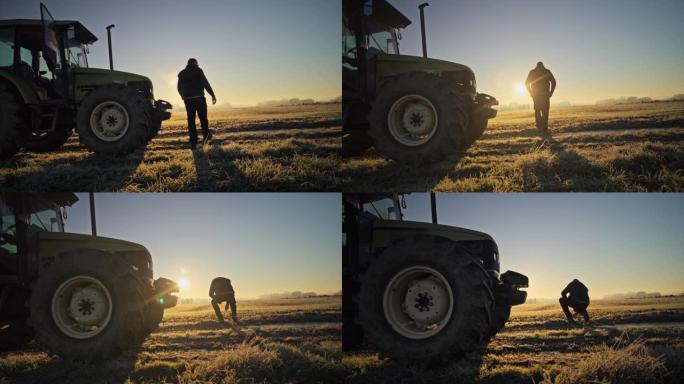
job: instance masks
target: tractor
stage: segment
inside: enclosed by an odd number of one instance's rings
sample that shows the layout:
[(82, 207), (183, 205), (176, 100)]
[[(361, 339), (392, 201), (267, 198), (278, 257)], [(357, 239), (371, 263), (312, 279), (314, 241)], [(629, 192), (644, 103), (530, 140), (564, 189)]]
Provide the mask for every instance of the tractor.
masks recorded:
[(41, 20), (22, 19), (0, 20), (0, 159), (9, 159), (22, 149), (32, 152), (49, 152), (66, 143), (75, 128), (78, 133), (80, 142), (90, 150), (101, 155), (123, 155), (143, 147), (159, 132), (162, 121), (170, 118), (171, 103), (154, 99), (152, 82), (146, 76), (113, 70), (111, 43), (109, 38), (110, 69), (88, 68), (88, 45), (97, 41), (97, 37), (78, 21), (54, 20), (47, 8), (40, 4)]
[(174, 293), (179, 290), (176, 282), (163, 278), (153, 279), (152, 259), (147, 249), (139, 244), (95, 235), (93, 199), (91, 195), (91, 219), (94, 235), (66, 233), (64, 229), (67, 208), (79, 200), (77, 195), (68, 193), (54, 194), (10, 193), (0, 192), (0, 350), (16, 349), (34, 339), (51, 353), (72, 360), (90, 361), (110, 357), (140, 342), (157, 327), (163, 318), (164, 310), (176, 306), (178, 298)]
[(476, 91), (476, 83), (473, 71), (463, 64), (428, 58), (424, 25), (424, 9), (427, 3), (420, 5), (423, 57), (400, 55), (400, 30), (412, 24), (409, 19), (385, 0), (343, 0), (342, 67), (343, 101), (343, 157), (357, 156), (372, 146), (382, 156), (407, 164), (417, 164), (444, 159), (466, 149), (480, 137), (486, 129), (488, 120), (496, 116), (497, 112), (493, 107), (499, 103), (494, 97)]
[(508, 321), (512, 306), (524, 303), (528, 292), (519, 289), (528, 286), (528, 277), (511, 270), (500, 275), (500, 262), (497, 244), (490, 235), (473, 230), (437, 224), (435, 196), (431, 195), (433, 223), (404, 221), (402, 211), (407, 206), (403, 194), (358, 194), (344, 193), (343, 198), (343, 351), (350, 351), (369, 348), (378, 350), (381, 354), (409, 364), (438, 364), (455, 359), (489, 341)]

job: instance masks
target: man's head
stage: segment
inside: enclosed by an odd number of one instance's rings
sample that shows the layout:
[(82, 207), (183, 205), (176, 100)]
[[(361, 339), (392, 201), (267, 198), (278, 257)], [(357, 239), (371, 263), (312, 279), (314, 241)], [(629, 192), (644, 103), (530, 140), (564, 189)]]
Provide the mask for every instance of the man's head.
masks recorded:
[(198, 66), (198, 63), (196, 59), (195, 58), (192, 58), (188, 59), (187, 65), (190, 66)]
[(538, 68), (544, 68), (543, 62), (539, 61), (536, 66)]

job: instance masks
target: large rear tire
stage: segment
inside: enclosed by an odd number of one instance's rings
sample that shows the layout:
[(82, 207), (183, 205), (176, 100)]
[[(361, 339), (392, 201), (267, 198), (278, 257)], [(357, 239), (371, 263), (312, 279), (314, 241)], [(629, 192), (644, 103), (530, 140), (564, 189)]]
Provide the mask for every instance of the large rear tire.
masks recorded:
[(21, 112), (23, 104), (12, 88), (5, 83), (0, 81), (0, 160), (11, 158), (14, 155), (22, 148), (27, 138), (26, 130), (24, 126)]
[(96, 90), (87, 95), (79, 107), (77, 115), (77, 129), (81, 142), (96, 154), (113, 155), (126, 154), (145, 146), (150, 136), (151, 128), (151, 109), (148, 101), (140, 94), (136, 90), (121, 86), (108, 86)]
[(50, 352), (68, 359), (91, 361), (97, 359), (106, 359), (139, 342), (144, 334), (143, 322), (144, 300), (143, 290), (132, 269), (119, 259), (107, 253), (93, 250), (79, 250), (59, 256), (42, 269), (33, 289), (29, 304), (30, 310), (30, 324), (34, 330), (36, 341), (47, 348)]
[(36, 153), (50, 152), (62, 146), (69, 139), (73, 132), (73, 127), (72, 123), (67, 125), (60, 125), (56, 126), (54, 131), (42, 134), (43, 135), (32, 134), (29, 138), (25, 145), (26, 150)]
[(486, 339), (491, 326), (491, 310), (494, 303), (490, 280), (481, 264), (459, 245), (448, 240), (424, 236), (416, 236), (390, 246), (377, 257), (366, 272), (361, 283), (358, 300), (359, 304), (358, 318), (367, 342), (377, 348), (384, 354), (401, 361), (412, 363), (426, 363), (443, 362), (457, 357), (475, 348)]
[(424, 73), (410, 73), (399, 77), (385, 85), (378, 93), (369, 114), (370, 129), (369, 134), (373, 139), (373, 145), (382, 155), (403, 163), (411, 162), (416, 163), (439, 160), (455, 154), (463, 144), (465, 137), (465, 130), (468, 119), (463, 96), (445, 81), (437, 76)]

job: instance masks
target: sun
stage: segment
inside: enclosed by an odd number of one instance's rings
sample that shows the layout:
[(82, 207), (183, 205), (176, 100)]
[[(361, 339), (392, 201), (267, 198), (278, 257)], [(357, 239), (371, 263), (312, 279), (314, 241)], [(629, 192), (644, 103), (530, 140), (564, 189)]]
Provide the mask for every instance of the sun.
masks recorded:
[(515, 90), (517, 94), (522, 95), (525, 93), (525, 86), (521, 83), (519, 83), (515, 85)]
[(189, 285), (189, 281), (188, 279), (183, 277), (184, 278), (180, 278), (178, 282), (178, 285), (180, 289), (186, 289)]

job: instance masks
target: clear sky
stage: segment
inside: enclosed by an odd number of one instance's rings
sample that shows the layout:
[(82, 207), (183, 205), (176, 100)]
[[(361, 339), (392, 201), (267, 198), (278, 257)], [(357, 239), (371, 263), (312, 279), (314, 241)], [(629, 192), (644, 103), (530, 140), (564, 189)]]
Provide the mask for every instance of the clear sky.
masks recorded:
[[(428, 56), (466, 64), (475, 71), (479, 92), (492, 94), (504, 103), (531, 103), (528, 94), (515, 90), (538, 61), (543, 61), (558, 79), (558, 87), (552, 101), (569, 101), (577, 103), (592, 103), (596, 100), (624, 96), (646, 96), (661, 98), (684, 92), (684, 0), (578, 0), (572, 1), (550, 0), (518, 0), (514, 1), (490, 0), (431, 0), (426, 10)], [(403, 33), (399, 49), (405, 54), (421, 55), (419, 5), (424, 0), (389, 0), (414, 22)]]
[[(90, 47), (90, 67), (108, 68), (107, 36), (105, 26), (116, 24), (112, 32), (115, 69), (142, 74), (151, 78), (154, 84), (155, 96), (176, 103), (181, 101), (176, 91), (177, 74), (185, 65), (189, 57), (196, 57), (217, 94), (219, 104), (227, 102), (237, 105), (253, 105), (261, 101), (288, 98), (313, 98), (319, 100), (328, 100), (341, 95), (340, 49), (339, 45), (341, 26), (341, 2), (312, 0), (233, 0), (229, 1), (209, 0), (196, 1), (174, 0), (112, 0), (42, 0), (56, 19), (72, 19), (80, 21), (100, 39)], [(0, 0), (1, 19), (22, 18), (40, 19), (39, 4), (41, 0)]]
[[(544, 298), (559, 297), (561, 291), (574, 277), (588, 285), (591, 297), (600, 298), (607, 294), (640, 291), (668, 293), (684, 293), (684, 194), (667, 194), (655, 193), (633, 194), (599, 193), (591, 194), (547, 193), (502, 194), (492, 193), (437, 193), (438, 223), (477, 230), (490, 234), (497, 242), (501, 259), (501, 271), (513, 270), (527, 275), (530, 280), (529, 297)], [(430, 222), (429, 194), (417, 193), (406, 196), (407, 207), (405, 220)]]
[[(166, 277), (178, 281), (182, 278), (189, 280), (189, 286), (181, 291), (181, 297), (207, 298), (210, 281), (214, 276), (225, 276), (232, 280), (238, 298), (254, 298), (264, 294), (291, 291), (314, 291), (318, 293), (334, 293), (341, 291), (341, 213), (340, 194), (332, 193), (170, 193), (157, 194), (95, 193), (97, 235), (138, 242), (148, 248), (153, 258), (155, 277)], [(68, 209), (66, 232), (91, 233), (88, 193), (79, 195), (80, 201)]]

